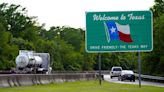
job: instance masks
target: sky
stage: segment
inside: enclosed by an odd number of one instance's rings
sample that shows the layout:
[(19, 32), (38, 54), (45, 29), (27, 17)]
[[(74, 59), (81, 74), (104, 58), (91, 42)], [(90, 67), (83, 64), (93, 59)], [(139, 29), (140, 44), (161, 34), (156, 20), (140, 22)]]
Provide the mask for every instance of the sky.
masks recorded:
[(28, 15), (31, 16), (36, 16), (40, 25), (43, 23), (45, 23), (45, 28), (48, 29), (52, 26), (67, 26), (75, 28), (79, 28), (86, 29), (85, 27), (86, 19), (85, 21), (86, 16), (85, 13), (91, 11), (114, 11), (130, 11), (145, 10), (149, 10), (154, 4), (154, 0), (0, 0), (0, 3), (6, 3), (20, 5), (28, 10)]

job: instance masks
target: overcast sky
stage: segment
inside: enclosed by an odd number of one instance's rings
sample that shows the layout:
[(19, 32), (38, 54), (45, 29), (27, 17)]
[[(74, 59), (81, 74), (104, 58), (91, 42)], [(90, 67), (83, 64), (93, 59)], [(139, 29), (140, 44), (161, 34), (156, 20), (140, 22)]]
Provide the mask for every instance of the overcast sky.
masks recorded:
[(49, 27), (54, 26), (68, 26), (76, 28), (81, 28), (85, 29), (85, 12), (88, 11), (123, 11), (142, 10), (147, 10), (154, 5), (154, 0), (0, 0), (0, 4), (1, 3), (17, 4), (27, 8), (29, 17), (30, 16), (36, 16), (38, 17), (38, 21), (40, 24), (45, 23), (46, 25), (46, 29), (49, 29)]

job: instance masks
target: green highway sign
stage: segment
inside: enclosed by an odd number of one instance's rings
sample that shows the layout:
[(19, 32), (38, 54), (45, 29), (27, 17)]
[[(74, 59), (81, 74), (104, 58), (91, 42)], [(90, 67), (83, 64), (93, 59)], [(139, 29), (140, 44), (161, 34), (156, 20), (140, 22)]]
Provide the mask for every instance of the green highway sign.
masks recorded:
[(86, 48), (87, 52), (112, 52), (124, 52), (141, 51), (145, 52), (152, 51), (153, 47), (153, 29), (152, 12), (150, 11), (123, 11), (119, 12), (86, 12), (86, 33), (85, 37), (86, 41)]

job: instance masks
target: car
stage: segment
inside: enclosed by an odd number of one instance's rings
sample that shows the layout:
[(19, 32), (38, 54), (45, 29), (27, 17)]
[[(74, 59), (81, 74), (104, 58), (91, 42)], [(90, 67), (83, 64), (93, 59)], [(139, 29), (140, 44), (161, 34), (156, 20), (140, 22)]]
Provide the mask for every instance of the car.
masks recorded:
[(131, 70), (122, 70), (121, 73), (118, 78), (119, 81), (129, 80), (135, 82), (135, 76), (133, 71)]
[(115, 66), (111, 68), (110, 75), (111, 79), (114, 77), (118, 77), (121, 73), (122, 69), (123, 68), (119, 66)]

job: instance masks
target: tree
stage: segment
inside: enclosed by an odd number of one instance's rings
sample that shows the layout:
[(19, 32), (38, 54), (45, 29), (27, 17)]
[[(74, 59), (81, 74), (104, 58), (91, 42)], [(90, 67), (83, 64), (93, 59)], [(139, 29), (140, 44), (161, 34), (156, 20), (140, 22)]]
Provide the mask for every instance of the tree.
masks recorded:
[(22, 37), (23, 35), (23, 33), (21, 32), (25, 31), (25, 29), (32, 25), (33, 25), (37, 22), (33, 20), (36, 18), (34, 17), (29, 17), (27, 16), (27, 12), (25, 8), (23, 8), (19, 5), (15, 5), (13, 4), (9, 5), (6, 3), (4, 3), (0, 5), (0, 15), (3, 16), (6, 22), (7, 23), (5, 27), (6, 27), (7, 30), (5, 30), (11, 32), (14, 37)]
[(154, 47), (153, 51), (149, 53), (145, 53), (143, 65), (143, 73), (148, 74), (155, 75), (164, 76), (164, 67), (163, 69), (164, 62), (164, 58), (163, 60), (164, 54), (164, 43), (163, 45), (164, 41), (164, 36), (163, 38), (164, 32), (164, 24), (163, 26), (164, 22), (164, 1), (162, 0), (155, 0), (155, 4), (151, 9), (153, 12), (154, 22), (153, 29), (154, 35), (153, 33), (154, 37)]
[(164, 56), (164, 44), (161, 43), (164, 43), (164, 36), (163, 38), (164, 32), (164, 24), (163, 26), (164, 22), (164, 14), (159, 17), (155, 19), (154, 24), (154, 50), (145, 57), (145, 61), (144, 63), (146, 67), (143, 68), (145, 68), (145, 72), (151, 74), (156, 75), (160, 75), (164, 76), (164, 72), (162, 71), (164, 71), (163, 67), (164, 63), (163, 64), (164, 60), (163, 58)]
[(11, 39), (12, 39), (12, 35), (8, 32), (0, 32), (0, 43), (1, 41), (0, 48), (0, 60), (1, 64), (0, 67), (1, 65), (0, 69), (8, 69), (6, 70), (12, 69), (10, 68), (15, 66), (15, 63), (14, 65), (15, 61), (14, 63), (15, 59), (15, 58), (18, 52), (16, 51), (18, 51), (18, 47), (17, 46), (10, 43)]
[(153, 12), (153, 17), (155, 18), (161, 16), (164, 12), (164, 0), (155, 0), (155, 4), (151, 9)]
[(94, 70), (94, 67), (96, 63), (96, 59), (95, 59), (97, 55), (98, 54), (91, 53), (87, 53), (85, 49), (85, 41), (84, 43), (85, 34), (84, 33), (86, 32), (82, 31), (81, 34), (83, 37), (80, 48), (80, 52), (83, 57), (83, 59), (82, 66), (83, 70)]
[(20, 50), (34, 50), (35, 47), (33, 43), (28, 41), (21, 38), (12, 38), (11, 40), (11, 44), (17, 45), (18, 46)]
[(62, 39), (64, 39), (68, 44), (72, 44), (75, 48), (76, 51), (79, 51), (80, 49), (80, 48), (82, 41), (85, 41), (81, 39), (83, 38), (83, 36), (81, 31), (83, 30), (71, 28), (67, 27), (69, 28), (63, 28), (61, 32), (61, 35), (60, 35)]

